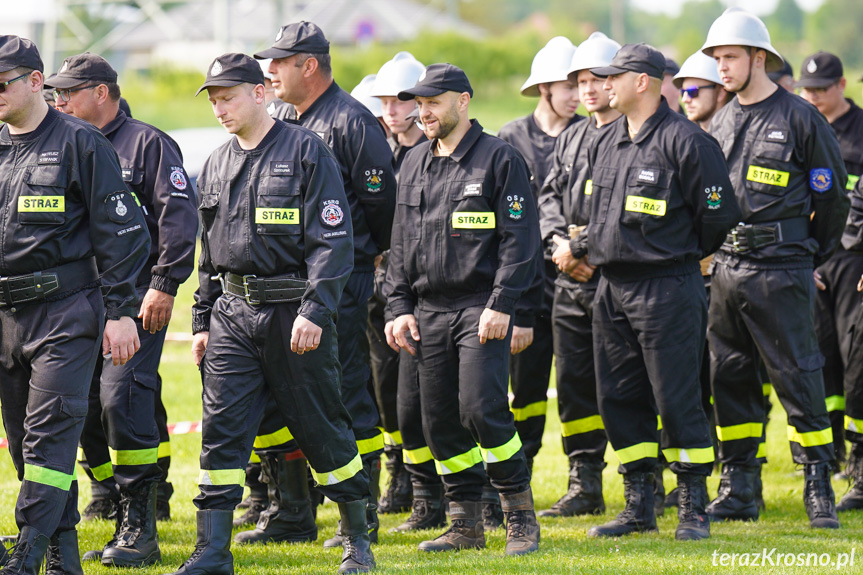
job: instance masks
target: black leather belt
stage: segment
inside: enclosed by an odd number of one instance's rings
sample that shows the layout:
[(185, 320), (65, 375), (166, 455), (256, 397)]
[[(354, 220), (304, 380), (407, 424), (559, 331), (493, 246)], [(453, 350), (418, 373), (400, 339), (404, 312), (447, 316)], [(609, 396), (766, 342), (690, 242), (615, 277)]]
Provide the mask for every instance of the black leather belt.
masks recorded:
[(805, 216), (777, 221), (751, 224), (740, 223), (727, 235), (724, 246), (737, 253), (745, 253), (766, 246), (786, 242), (805, 240), (810, 237), (809, 218)]
[(310, 282), (303, 278), (297, 273), (265, 278), (249, 274), (241, 275), (230, 272), (225, 272), (215, 276), (220, 280), (223, 292), (243, 297), (249, 304), (258, 305), (293, 302), (301, 300)]
[(95, 282), (100, 278), (94, 258), (89, 258), (65, 264), (51, 269), (33, 272), (29, 274), (10, 276), (0, 276), (0, 307), (21, 303), (42, 300), (48, 296), (61, 290), (66, 291), (74, 290)]

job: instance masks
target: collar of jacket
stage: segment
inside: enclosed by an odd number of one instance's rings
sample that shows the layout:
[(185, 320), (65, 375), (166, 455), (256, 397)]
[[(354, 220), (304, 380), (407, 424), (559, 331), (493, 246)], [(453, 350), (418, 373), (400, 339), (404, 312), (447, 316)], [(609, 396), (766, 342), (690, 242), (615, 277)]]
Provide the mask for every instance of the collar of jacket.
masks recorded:
[[(477, 141), (483, 132), (483, 128), (476, 119), (472, 119), (470, 128), (449, 157), (455, 161), (460, 162)], [(428, 147), (427, 158), (434, 157), (434, 151), (437, 145), (438, 139), (436, 138), (429, 142)]]
[(630, 139), (628, 129), (628, 121), (622, 121), (618, 123), (616, 143), (621, 144), (631, 142), (636, 144), (646, 139), (667, 116), (671, 111), (665, 98), (661, 97), (659, 106), (655, 113), (644, 122), (635, 137)]
[(124, 111), (120, 109), (114, 119), (113, 119), (101, 128), (101, 133), (107, 137), (110, 134), (117, 130), (128, 118)]
[(33, 141), (37, 139), (64, 113), (58, 111), (49, 105), (48, 112), (45, 117), (36, 129), (26, 134), (17, 135), (13, 138), (10, 134), (8, 125), (4, 124), (0, 129), (0, 144), (5, 145), (12, 145), (14, 141), (20, 142), (27, 141)]

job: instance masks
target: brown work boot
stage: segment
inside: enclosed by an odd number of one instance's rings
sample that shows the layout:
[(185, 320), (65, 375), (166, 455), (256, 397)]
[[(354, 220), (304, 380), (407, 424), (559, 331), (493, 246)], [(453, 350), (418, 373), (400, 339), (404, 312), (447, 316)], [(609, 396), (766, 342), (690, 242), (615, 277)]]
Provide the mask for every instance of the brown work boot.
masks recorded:
[(449, 507), (452, 524), (448, 530), (434, 540), (426, 541), (419, 544), (418, 549), (429, 552), (438, 551), (449, 551), (465, 549), (480, 549), (485, 548), (485, 540), (482, 517), (482, 501), (465, 501), (459, 502), (451, 501)]
[(501, 494), (501, 506), (506, 518), (507, 541), (505, 551), (507, 555), (512, 556), (524, 555), (539, 550), (540, 530), (535, 514), (531, 488), (525, 491), (517, 494)]

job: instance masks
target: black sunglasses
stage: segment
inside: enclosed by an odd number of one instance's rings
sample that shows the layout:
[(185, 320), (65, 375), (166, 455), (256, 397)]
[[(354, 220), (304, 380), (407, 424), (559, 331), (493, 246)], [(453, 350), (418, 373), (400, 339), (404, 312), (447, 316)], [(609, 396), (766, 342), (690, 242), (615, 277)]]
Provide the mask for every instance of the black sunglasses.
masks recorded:
[(691, 99), (697, 98), (700, 90), (709, 89), (715, 89), (716, 85), (706, 85), (704, 86), (694, 86), (680, 89), (681, 97), (687, 96)]
[(10, 80), (4, 82), (0, 82), (0, 94), (6, 91), (9, 84), (26, 77), (30, 75), (30, 72), (24, 74)]

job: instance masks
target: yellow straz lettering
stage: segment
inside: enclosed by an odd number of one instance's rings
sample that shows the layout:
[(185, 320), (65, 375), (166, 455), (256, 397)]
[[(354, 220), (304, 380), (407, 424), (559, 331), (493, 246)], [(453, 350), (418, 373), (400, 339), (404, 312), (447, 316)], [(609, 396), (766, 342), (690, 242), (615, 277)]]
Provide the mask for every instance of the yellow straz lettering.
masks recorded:
[(747, 174), (747, 180), (759, 183), (782, 187), (787, 187), (789, 180), (789, 172), (785, 172), (776, 170), (769, 169), (754, 165), (750, 165)]
[(657, 216), (664, 216), (666, 212), (666, 201), (647, 198), (636, 196), (626, 196), (625, 211), (642, 213)]
[(255, 224), (271, 224), (296, 225), (300, 224), (299, 209), (295, 208), (256, 208), (255, 219)]
[(18, 201), (18, 212), (65, 212), (65, 196), (19, 196)]
[(584, 193), (586, 195), (592, 195), (593, 188), (593, 184), (592, 180), (587, 180), (585, 184)]
[(452, 227), (459, 229), (494, 229), (496, 225), (494, 212), (457, 212), (452, 214)]

